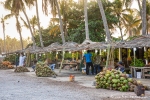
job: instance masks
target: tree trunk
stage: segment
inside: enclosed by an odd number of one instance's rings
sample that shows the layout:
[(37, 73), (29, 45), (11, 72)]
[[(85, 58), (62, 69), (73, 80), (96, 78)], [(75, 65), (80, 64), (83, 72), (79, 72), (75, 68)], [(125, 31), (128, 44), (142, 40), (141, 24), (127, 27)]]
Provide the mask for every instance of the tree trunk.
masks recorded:
[(123, 36), (122, 29), (119, 21), (119, 28), (121, 36), (122, 42), (123, 40)]
[[(58, 13), (60, 25), (60, 28), (61, 36), (63, 44), (65, 44), (65, 40), (63, 28), (63, 23), (61, 18), (59, 6), (57, 0), (56, 1), (56, 5)], [(62, 64), (64, 60), (65, 50), (65, 49), (64, 47), (62, 53), (63, 51), (62, 58), (62, 59), (59, 72), (60, 73), (62, 68)]]
[(105, 14), (101, 0), (97, 0), (99, 7), (102, 18), (104, 26), (106, 32), (107, 42), (110, 43), (111, 43), (111, 38), (108, 26)]
[(140, 2), (140, 0), (136, 0), (138, 1), (139, 10), (140, 10), (141, 20), (142, 18), (142, 11), (141, 10), (142, 10)]
[(6, 54), (6, 44), (5, 31), (5, 25), (4, 21), (2, 21), (3, 33), (4, 42), (3, 47), (4, 45), (4, 51)]
[(39, 33), (38, 31), (39, 34), (41, 46), (43, 48), (44, 47), (43, 43), (42, 34), (40, 26), (40, 24), (39, 19), (40, 21), (39, 16), (38, 8), (38, 4), (37, 0), (35, 0), (36, 4), (36, 10), (37, 18)]
[(84, 10), (85, 22), (85, 29), (86, 35), (86, 39), (89, 40), (89, 34), (88, 21), (87, 8), (87, 0), (84, 0)]
[(63, 44), (65, 43), (65, 40), (63, 28), (63, 23), (61, 18), (59, 6), (57, 0), (56, 1), (56, 5), (58, 12), (59, 20), (60, 24), (60, 28), (61, 36)]
[[(21, 45), (22, 51), (23, 49), (23, 42), (21, 32), (20, 26), (19, 29), (17, 29), (19, 33)], [(17, 26), (18, 28), (19, 23), (18, 16), (15, 15), (16, 20), (17, 24), (16, 28)]]
[(147, 27), (146, 29), (147, 25), (146, 14), (146, 0), (143, 0), (142, 5), (142, 35), (146, 35), (146, 31)]
[(35, 49), (35, 45), (36, 46), (34, 37), (31, 27), (28, 17), (24, 9), (22, 7), (22, 10), (26, 18), (29, 28), (32, 38), (33, 44), (33, 49)]

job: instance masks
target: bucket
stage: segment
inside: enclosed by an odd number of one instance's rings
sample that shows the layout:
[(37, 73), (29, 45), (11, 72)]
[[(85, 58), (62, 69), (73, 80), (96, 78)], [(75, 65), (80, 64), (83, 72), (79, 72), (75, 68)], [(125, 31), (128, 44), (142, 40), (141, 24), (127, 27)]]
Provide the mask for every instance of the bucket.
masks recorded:
[(137, 78), (141, 78), (141, 72), (137, 72)]
[(86, 68), (82, 68), (82, 74), (86, 74)]
[(74, 75), (70, 75), (69, 77), (69, 81), (72, 82), (75, 80), (75, 76)]

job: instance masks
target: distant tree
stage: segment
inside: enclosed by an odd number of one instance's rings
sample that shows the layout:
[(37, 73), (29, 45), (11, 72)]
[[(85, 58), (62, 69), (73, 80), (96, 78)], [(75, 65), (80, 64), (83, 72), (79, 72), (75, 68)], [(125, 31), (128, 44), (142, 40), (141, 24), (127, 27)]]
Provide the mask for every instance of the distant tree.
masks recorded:
[(5, 20), (3, 16), (1, 18), (2, 27), (3, 31), (4, 41), (3, 48), (4, 46), (4, 51), (6, 54), (6, 46), (5, 33)]
[(22, 11), (25, 16), (25, 17), (27, 21), (27, 23), (29, 27), (32, 38), (33, 44), (35, 48), (35, 42), (34, 37), (30, 24), (29, 19), (26, 12), (25, 8), (25, 4), (28, 6), (34, 5), (33, 4), (34, 1), (32, 0), (5, 0), (5, 4), (4, 2), (5, 8), (11, 8), (11, 12), (15, 12), (15, 13), (19, 14), (20, 11)]

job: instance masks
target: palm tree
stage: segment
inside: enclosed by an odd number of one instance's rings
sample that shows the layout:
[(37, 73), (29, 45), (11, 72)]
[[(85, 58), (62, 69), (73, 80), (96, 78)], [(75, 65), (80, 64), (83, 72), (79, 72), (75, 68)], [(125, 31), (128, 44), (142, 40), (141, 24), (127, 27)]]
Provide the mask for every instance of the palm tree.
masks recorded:
[(41, 32), (42, 34), (40, 26), (39, 17), (38, 4), (37, 0), (35, 0), (36, 6), (36, 12), (38, 25), (39, 33), (38, 31), (40, 39), (41, 47), (44, 47), (43, 42), (42, 36)]
[(22, 11), (26, 18), (30, 31), (32, 38), (33, 44), (34, 49), (35, 47), (35, 41), (34, 37), (30, 24), (27, 14), (25, 10), (25, 8), (24, 1), (27, 5), (28, 6), (33, 5), (33, 1), (31, 0), (6, 0), (4, 4), (5, 8), (11, 8), (11, 12), (14, 12), (19, 14), (20, 11)]
[(123, 14), (129, 9), (130, 9), (132, 2), (132, 0), (115, 0), (112, 2), (113, 6), (113, 11), (112, 11), (116, 16), (117, 17), (119, 22), (118, 21), (117, 27), (119, 28), (122, 40), (123, 42), (123, 35), (122, 30), (123, 26), (123, 22), (124, 18), (123, 20)]
[[(68, 36), (67, 29), (68, 13), (69, 9), (70, 10), (73, 3), (73, 0), (61, 0), (59, 1), (60, 7), (60, 12), (62, 16), (63, 24), (64, 35), (65, 37)], [(54, 20), (55, 20), (55, 19), (54, 18)], [(58, 18), (58, 20), (59, 20), (59, 19)]]
[[(125, 33), (129, 33), (129, 36), (135, 36), (140, 34), (140, 28), (141, 30), (140, 26), (141, 20), (138, 16), (140, 16), (137, 14), (139, 14), (136, 9), (131, 9), (133, 10), (128, 10), (128, 14), (121, 14), (123, 15), (123, 19), (125, 20), (123, 20), (125, 28), (126, 28), (125, 31)], [(137, 16), (132, 16), (135, 15)]]
[(142, 35), (145, 35), (146, 34), (147, 26), (146, 13), (146, 0), (143, 0), (142, 3)]
[(147, 18), (146, 16), (147, 20), (147, 34), (148, 34), (150, 30), (149, 26), (150, 28), (150, 2), (147, 2), (147, 7), (146, 5), (147, 9), (146, 7)]
[[(143, 27), (144, 24), (144, 20), (143, 22), (144, 19), (142, 17), (145, 17), (145, 15), (143, 15), (143, 12), (144, 10), (145, 9), (146, 11), (146, 23), (147, 21), (146, 25), (147, 24), (146, 28), (148, 29), (146, 29), (147, 31), (145, 34), (147, 33), (148, 35), (149, 26), (149, 22), (150, 16), (149, 18), (150, 14), (150, 9), (149, 11), (150, 7), (150, 2), (148, 1), (146, 1), (146, 7), (146, 9), (144, 8), (144, 9), (143, 8), (143, 5), (144, 7), (145, 5), (144, 6), (143, 4), (145, 4), (145, 1), (142, 2), (142, 3), (142, 8), (141, 5), (141, 4), (140, 0), (138, 0), (138, 4), (142, 21), (142, 26), (143, 28), (144, 26)], [(144, 30), (146, 30), (142, 28), (142, 34), (144, 35)], [(145, 12), (144, 11), (144, 13), (145, 13)]]
[[(33, 31), (33, 34), (35, 37), (36, 33), (35, 30), (36, 32), (35, 26), (37, 26), (38, 25), (37, 18), (38, 17), (34, 16), (28, 21), (30, 21), (31, 27)], [(25, 20), (21, 17), (20, 17), (22, 21), (24, 24), (23, 26), (28, 29), (29, 29), (29, 27)]]
[(119, 28), (121, 36), (122, 42), (123, 40), (123, 36), (122, 29), (123, 25), (122, 27), (122, 21), (120, 20), (123, 20), (121, 16), (122, 12), (124, 11), (123, 6), (123, 4), (121, 0), (116, 0), (112, 3), (113, 5), (113, 11), (112, 11), (116, 16), (119, 22), (118, 21), (117, 27)]
[(125, 21), (125, 23), (124, 23), (126, 30), (125, 28), (125, 33), (129, 33), (129, 37), (139, 35), (140, 34), (140, 30), (141, 28), (140, 27), (141, 19), (140, 19), (137, 17), (135, 17), (131, 14), (124, 14), (124, 17), (123, 17)]
[(23, 41), (21, 31), (21, 26), (19, 21), (18, 18), (19, 15), (15, 13), (12, 13), (7, 15), (3, 18), (7, 19), (11, 17), (15, 16), (16, 22), (16, 28), (19, 34), (20, 38), (21, 46), (22, 51), (24, 47), (23, 46)]
[[(63, 44), (65, 44), (65, 40), (63, 28), (63, 23), (61, 17), (60, 11), (59, 7), (58, 2), (57, 0), (42, 0), (42, 6), (43, 10), (46, 15), (48, 14), (48, 8), (47, 10), (48, 4), (48, 2), (51, 6), (51, 10), (54, 17), (56, 16), (56, 8), (58, 13), (60, 25), (60, 29), (62, 41)], [(61, 63), (59, 72), (61, 72), (62, 65), (64, 58), (65, 50), (63, 47), (63, 51), (62, 62)]]
[(88, 24), (88, 20), (87, 7), (87, 0), (84, 0), (84, 10), (85, 22), (85, 28), (86, 36), (86, 40), (90, 40), (89, 37), (89, 31)]
[(42, 7), (43, 11), (47, 16), (48, 14), (48, 4), (52, 5), (51, 6), (51, 11), (54, 17), (56, 16), (56, 9), (58, 13), (60, 26), (59, 25), (60, 28), (61, 36), (63, 44), (65, 43), (65, 40), (63, 28), (63, 23), (61, 17), (60, 11), (59, 7), (58, 2), (57, 0), (42, 0)]
[(4, 52), (6, 52), (6, 46), (5, 33), (5, 20), (2, 15), (1, 20), (3, 31), (3, 37), (4, 35), (3, 39), (4, 37), (4, 42), (3, 46), (4, 48)]
[(104, 26), (106, 32), (107, 42), (110, 43), (111, 43), (111, 37), (110, 33), (107, 22), (105, 14), (101, 0), (97, 0), (99, 7), (102, 18)]
[[(38, 24), (36, 15), (35, 17), (34, 15), (31, 20), (30, 18), (30, 23), (34, 34), (35, 36), (35, 26), (39, 25)], [(25, 25), (27, 25), (25, 21), (23, 21)]]

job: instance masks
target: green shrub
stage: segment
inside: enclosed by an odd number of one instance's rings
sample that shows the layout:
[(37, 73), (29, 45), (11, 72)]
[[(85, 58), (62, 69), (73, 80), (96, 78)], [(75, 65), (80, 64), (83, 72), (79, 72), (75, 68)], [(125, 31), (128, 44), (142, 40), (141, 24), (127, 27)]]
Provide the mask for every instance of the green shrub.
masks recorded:
[(145, 65), (143, 61), (141, 60), (143, 59), (135, 59), (135, 64), (133, 59), (130, 65), (132, 66), (139, 67), (143, 67)]

